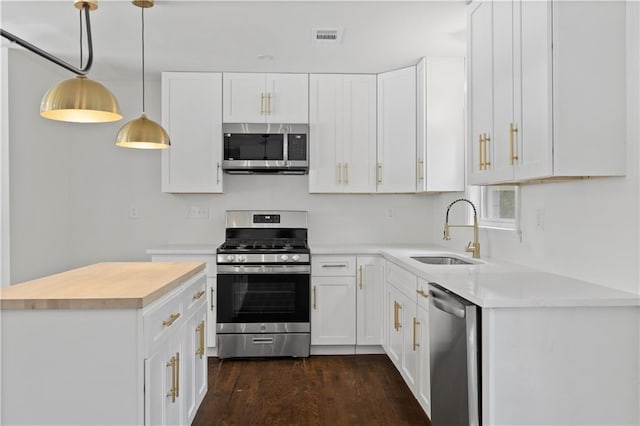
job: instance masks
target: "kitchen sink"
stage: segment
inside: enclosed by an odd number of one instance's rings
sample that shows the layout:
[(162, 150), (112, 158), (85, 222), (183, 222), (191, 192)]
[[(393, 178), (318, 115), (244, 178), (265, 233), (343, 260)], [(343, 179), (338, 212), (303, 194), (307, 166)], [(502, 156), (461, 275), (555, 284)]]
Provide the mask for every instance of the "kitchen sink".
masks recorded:
[(449, 256), (416, 256), (411, 258), (425, 264), (442, 265), (470, 265), (477, 264), (477, 262), (458, 258)]

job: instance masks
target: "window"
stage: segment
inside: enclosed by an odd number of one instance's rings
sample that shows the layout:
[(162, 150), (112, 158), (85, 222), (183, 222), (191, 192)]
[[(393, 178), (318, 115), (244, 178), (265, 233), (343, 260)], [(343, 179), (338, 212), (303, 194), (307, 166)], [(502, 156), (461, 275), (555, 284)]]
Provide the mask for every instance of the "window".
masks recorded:
[(511, 230), (518, 230), (519, 204), (519, 191), (517, 186), (475, 186), (469, 187), (469, 196), (476, 206), (478, 210), (478, 219), (480, 227)]

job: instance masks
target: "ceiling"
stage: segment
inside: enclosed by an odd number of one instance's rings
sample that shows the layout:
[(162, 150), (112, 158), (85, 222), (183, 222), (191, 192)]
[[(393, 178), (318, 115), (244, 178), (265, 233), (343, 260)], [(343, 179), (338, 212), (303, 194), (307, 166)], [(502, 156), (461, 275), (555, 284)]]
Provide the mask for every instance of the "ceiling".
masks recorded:
[[(278, 1), (168, 1), (156, 0), (154, 8), (145, 10), (146, 70), (154, 75), (162, 71), (222, 71), (376, 73), (415, 64), (421, 56), (464, 55), (466, 42), (466, 6), (464, 1)], [(73, 64), (79, 64), (79, 13), (71, 0), (28, 1), (4, 0), (0, 2), (0, 19), (2, 28)], [(91, 74), (94, 78), (135, 78), (140, 73), (141, 25), (141, 9), (124, 0), (100, 0), (98, 9), (90, 14), (94, 46), (94, 62)], [(319, 44), (312, 39), (313, 28), (343, 28), (343, 41), (336, 45)], [(19, 48), (3, 38), (3, 45)]]

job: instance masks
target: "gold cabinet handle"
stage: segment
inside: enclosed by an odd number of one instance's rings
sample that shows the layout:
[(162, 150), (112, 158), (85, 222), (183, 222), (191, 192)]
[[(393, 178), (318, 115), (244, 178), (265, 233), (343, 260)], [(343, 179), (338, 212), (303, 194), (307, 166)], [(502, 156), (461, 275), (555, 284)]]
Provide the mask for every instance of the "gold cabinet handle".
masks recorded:
[(484, 165), (486, 170), (490, 165), (491, 167), (491, 162), (488, 161), (488, 145), (491, 140), (490, 136), (488, 134), (484, 134)]
[(175, 403), (176, 396), (176, 361), (175, 356), (172, 356), (169, 362), (166, 363), (166, 367), (171, 367), (171, 380), (172, 382), (171, 387), (169, 391), (166, 395), (166, 397), (170, 397), (172, 399), (172, 403)]
[(192, 300), (195, 301), (201, 298), (205, 293), (204, 289), (194, 294)]
[(376, 180), (378, 184), (382, 183), (382, 165), (381, 163), (377, 163), (376, 170)]
[(419, 345), (416, 340), (417, 329), (417, 325), (421, 324), (420, 323), (414, 316), (413, 321), (413, 351), (416, 351), (416, 348), (420, 346)]
[(359, 286), (362, 291), (363, 288), (363, 268), (364, 268), (362, 264), (359, 268)]
[(513, 124), (515, 123), (510, 123), (510, 134), (509, 138), (510, 144), (510, 163), (512, 166), (517, 159), (518, 161), (518, 156), (514, 154), (514, 138), (515, 140), (514, 134), (518, 132), (518, 128)]
[(268, 93), (267, 96), (267, 113), (268, 115), (272, 114), (271, 101), (271, 97), (272, 99), (271, 93)]
[(170, 315), (169, 319), (162, 322), (162, 325), (166, 327), (170, 327), (181, 315), (180, 313), (176, 313)]
[(175, 369), (176, 373), (175, 388), (175, 394), (176, 398), (179, 397), (180, 385), (180, 359), (179, 352), (176, 352), (175, 359), (175, 363), (176, 367)]
[(418, 160), (418, 182), (420, 182), (424, 180), (424, 174), (423, 169), (424, 161), (422, 160)]
[(480, 134), (479, 137), (479, 170), (484, 170), (485, 163), (484, 162), (484, 134)]
[(348, 170), (348, 163), (346, 163), (343, 165), (344, 169), (344, 184), (348, 184), (349, 177)]
[(337, 168), (337, 182), (338, 184), (342, 184), (342, 163), (338, 163)]
[(196, 329), (196, 333), (198, 334), (199, 342), (199, 346), (196, 350), (195, 354), (199, 356), (200, 360), (204, 356), (205, 350), (204, 340), (205, 330), (205, 323), (203, 319)]
[(264, 115), (264, 93), (261, 93), (260, 100), (260, 115)]
[(428, 293), (420, 289), (415, 291), (418, 292), (416, 293), (423, 297), (426, 298), (428, 298)]
[(398, 304), (395, 300), (394, 302), (394, 328), (397, 332), (398, 330)]
[(313, 289), (313, 309), (316, 310), (317, 308), (317, 296), (316, 287), (314, 284)]

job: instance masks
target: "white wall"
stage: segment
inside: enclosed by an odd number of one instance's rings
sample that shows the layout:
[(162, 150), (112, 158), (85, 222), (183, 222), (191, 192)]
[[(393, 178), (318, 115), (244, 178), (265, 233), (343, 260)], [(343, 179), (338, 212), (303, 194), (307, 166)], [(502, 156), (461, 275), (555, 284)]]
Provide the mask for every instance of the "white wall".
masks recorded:
[[(638, 64), (638, 3), (629, 1), (628, 61), (627, 162), (627, 176), (620, 178), (606, 178), (525, 186), (521, 186), (521, 221), (522, 239), (512, 232), (483, 230), (480, 235), (482, 255), (489, 256), (640, 294), (639, 249), (640, 216), (639, 161), (639, 140), (638, 119), (640, 112), (638, 105), (640, 70)], [(463, 248), (472, 236), (470, 230), (452, 229), (452, 241), (442, 243), (456, 250)], [(434, 227), (434, 233), (441, 235), (445, 209), (449, 202), (458, 197), (452, 195), (442, 195), (438, 201), (435, 211), (442, 212)], [(456, 221), (464, 220), (464, 208), (456, 204), (452, 215)], [(543, 224), (539, 228), (537, 221), (537, 210), (543, 210)]]
[[(432, 240), (432, 197), (419, 195), (309, 195), (306, 176), (224, 176), (225, 195), (191, 194), (164, 194), (160, 192), (160, 152), (118, 148), (112, 144), (121, 125), (140, 114), (140, 83), (136, 81), (100, 81), (118, 97), (125, 118), (122, 122), (86, 125), (53, 122), (38, 117), (39, 102), (44, 92), (60, 78), (46, 62), (25, 52), (12, 52), (11, 86), (11, 185), (12, 283), (98, 261), (117, 260), (147, 260), (146, 248), (168, 243), (221, 243), (224, 238), (224, 211), (228, 209), (309, 209), (310, 225), (310, 243), (371, 243), (424, 242)], [(160, 120), (159, 80), (147, 82), (147, 107), (150, 118)], [(210, 219), (191, 219), (186, 216), (190, 206), (209, 207)], [(130, 206), (137, 207), (139, 218), (129, 219)], [(394, 218), (387, 218), (387, 208), (394, 208)]]

